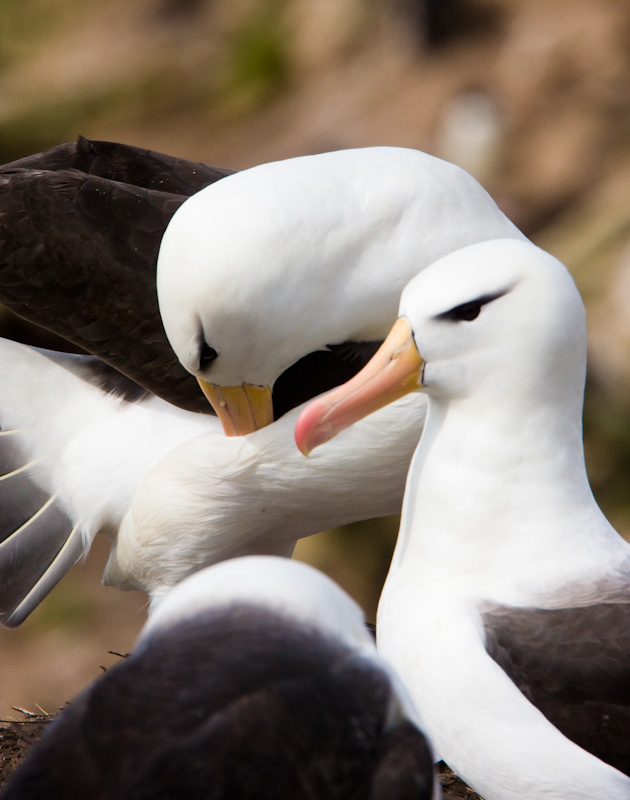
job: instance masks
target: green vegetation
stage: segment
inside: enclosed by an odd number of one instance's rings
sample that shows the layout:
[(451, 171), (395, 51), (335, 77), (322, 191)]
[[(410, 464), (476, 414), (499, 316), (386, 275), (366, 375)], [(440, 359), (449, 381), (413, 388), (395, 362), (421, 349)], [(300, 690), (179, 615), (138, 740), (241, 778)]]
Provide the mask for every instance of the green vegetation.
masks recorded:
[(290, 69), (286, 46), (286, 32), (283, 28), (281, 14), (284, 3), (273, 0), (251, 17), (243, 21), (227, 38), (225, 63), (222, 77), (217, 81), (216, 98), (219, 106), (230, 115), (240, 115), (256, 110), (289, 85)]

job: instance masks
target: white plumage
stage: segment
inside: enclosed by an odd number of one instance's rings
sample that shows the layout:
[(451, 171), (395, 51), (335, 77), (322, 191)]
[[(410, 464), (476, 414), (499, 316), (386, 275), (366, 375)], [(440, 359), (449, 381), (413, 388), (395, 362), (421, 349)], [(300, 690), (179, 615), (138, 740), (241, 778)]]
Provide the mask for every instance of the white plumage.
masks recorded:
[[(371, 365), (346, 385), (315, 401), (298, 424), (298, 440), (304, 450), (360, 416), (361, 392), (369, 391), (372, 398), (407, 379), (406, 392), (418, 387), (430, 398), (426, 426), (410, 467), (398, 541), (379, 607), (377, 621), (379, 650), (397, 667), (417, 704), (424, 725), (442, 758), (486, 800), (586, 800), (593, 797), (626, 798), (630, 796), (630, 733), (628, 653), (630, 649), (630, 547), (607, 522), (591, 494), (584, 463), (581, 422), (586, 356), (584, 309), (576, 287), (562, 263), (528, 243), (504, 240), (470, 246), (443, 258), (412, 281), (402, 294), (394, 351), (387, 341)], [(408, 368), (401, 354), (413, 352), (413, 341), (424, 362)], [(412, 338), (402, 345), (405, 328)]]

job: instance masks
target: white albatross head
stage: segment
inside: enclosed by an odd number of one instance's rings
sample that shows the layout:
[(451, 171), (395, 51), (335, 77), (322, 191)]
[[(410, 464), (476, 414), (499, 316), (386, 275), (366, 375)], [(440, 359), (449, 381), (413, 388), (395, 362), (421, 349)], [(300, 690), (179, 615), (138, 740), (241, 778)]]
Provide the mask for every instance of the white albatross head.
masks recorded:
[(449, 163), (414, 150), (382, 147), (334, 152), (266, 164), (229, 176), (192, 196), (177, 211), (165, 232), (159, 253), (157, 283), (161, 315), (170, 343), (183, 366), (197, 377), (229, 434), (245, 433), (271, 422), (271, 392), (278, 377), (304, 356), (336, 344), (382, 340), (394, 321), (402, 287), (418, 272), (445, 253), (471, 243), (497, 237), (524, 238), (471, 175)]

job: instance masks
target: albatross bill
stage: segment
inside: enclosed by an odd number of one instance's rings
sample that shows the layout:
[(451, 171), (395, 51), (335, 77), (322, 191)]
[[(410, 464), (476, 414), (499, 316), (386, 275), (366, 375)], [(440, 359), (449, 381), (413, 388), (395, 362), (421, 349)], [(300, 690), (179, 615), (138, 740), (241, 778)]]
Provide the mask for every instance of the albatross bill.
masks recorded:
[(408, 320), (401, 316), (397, 321), (376, 354), (360, 372), (344, 385), (313, 401), (301, 413), (296, 424), (295, 435), (297, 446), (305, 456), (316, 447), (331, 439), (343, 430), (364, 417), (406, 395), (422, 387), (421, 375), (424, 362), (415, 344)]
[(271, 424), (274, 420), (271, 388), (267, 386), (258, 386), (246, 383), (234, 386), (221, 386), (207, 382), (203, 378), (197, 377), (198, 382), (204, 394), (215, 411), (223, 426), (224, 431), (227, 436), (238, 436), (250, 433)]

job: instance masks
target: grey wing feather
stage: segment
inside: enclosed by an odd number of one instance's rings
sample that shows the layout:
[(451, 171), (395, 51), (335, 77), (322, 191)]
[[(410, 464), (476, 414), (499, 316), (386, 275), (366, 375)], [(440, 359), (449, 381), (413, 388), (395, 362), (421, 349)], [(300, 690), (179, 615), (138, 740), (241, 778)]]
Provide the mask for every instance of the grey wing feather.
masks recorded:
[(30, 476), (29, 467), (15, 442), (14, 431), (0, 430), (0, 624), (15, 628), (24, 620), (85, 552), (80, 526), (73, 523), (63, 510), (56, 497), (45, 492)]

